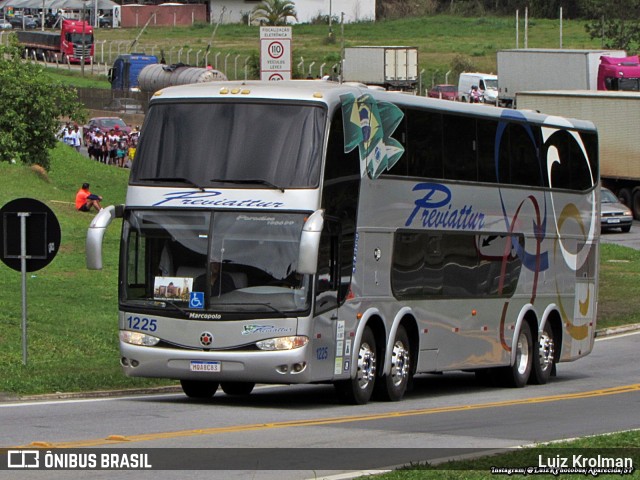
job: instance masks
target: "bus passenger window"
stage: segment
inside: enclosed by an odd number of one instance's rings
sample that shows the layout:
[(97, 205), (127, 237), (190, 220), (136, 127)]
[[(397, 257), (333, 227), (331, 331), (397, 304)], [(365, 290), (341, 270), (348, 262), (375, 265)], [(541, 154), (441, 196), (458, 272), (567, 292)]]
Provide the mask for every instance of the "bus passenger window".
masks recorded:
[(406, 110), (407, 143), (405, 155), (400, 160), (405, 167), (405, 175), (411, 177), (443, 179), (442, 126), (442, 115), (428, 111), (414, 110)]
[(539, 187), (544, 186), (542, 166), (538, 154), (538, 146), (541, 139), (532, 137), (533, 133), (531, 129), (516, 123), (512, 123), (506, 128), (510, 131), (509, 159), (511, 166), (511, 179), (510, 183), (520, 185)]
[(477, 181), (476, 135), (476, 121), (472, 118), (452, 115), (444, 117), (443, 127), (444, 149), (444, 177), (451, 180), (458, 180)]

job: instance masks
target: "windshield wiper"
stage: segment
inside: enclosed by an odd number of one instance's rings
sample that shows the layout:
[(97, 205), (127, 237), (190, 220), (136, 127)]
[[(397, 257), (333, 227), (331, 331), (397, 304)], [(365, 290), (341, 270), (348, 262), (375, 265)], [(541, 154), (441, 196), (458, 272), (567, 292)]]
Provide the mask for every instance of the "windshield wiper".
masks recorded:
[(283, 193), (286, 192), (284, 188), (276, 185), (266, 180), (260, 179), (219, 179), (215, 178), (208, 181), (214, 182), (218, 182), (240, 184), (259, 184), (267, 186), (273, 189), (277, 189)]
[(172, 182), (179, 182), (188, 184), (201, 190), (201, 191), (205, 191), (205, 188), (197, 184), (193, 181), (187, 178), (183, 177), (149, 177), (145, 178), (141, 178), (138, 180), (145, 181), (149, 181)]
[(157, 307), (163, 308), (167, 306), (167, 305), (172, 307), (177, 310), (186, 315), (189, 313), (186, 309), (182, 308), (172, 301), (164, 300), (152, 300), (132, 299), (127, 303), (138, 306), (142, 306)]
[(175, 303), (172, 301), (162, 300), (161, 302), (174, 308), (184, 314), (187, 315), (190, 313), (185, 309), (179, 306)]
[[(230, 303), (224, 302), (224, 303), (216, 304), (224, 307), (231, 306), (261, 306), (266, 307), (286, 318), (296, 317), (295, 315), (286, 313), (271, 305), (272, 304), (264, 303), (253, 302), (243, 303)], [(210, 308), (214, 308), (213, 304)]]

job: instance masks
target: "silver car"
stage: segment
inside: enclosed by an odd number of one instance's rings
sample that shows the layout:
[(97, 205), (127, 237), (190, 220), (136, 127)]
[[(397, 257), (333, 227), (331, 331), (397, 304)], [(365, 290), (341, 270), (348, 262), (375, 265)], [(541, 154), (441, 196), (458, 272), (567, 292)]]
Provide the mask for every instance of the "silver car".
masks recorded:
[(621, 203), (611, 190), (605, 188), (601, 188), (601, 232), (614, 229), (621, 229), (622, 232), (628, 232), (630, 231), (633, 219), (633, 215), (631, 211), (628, 207)]

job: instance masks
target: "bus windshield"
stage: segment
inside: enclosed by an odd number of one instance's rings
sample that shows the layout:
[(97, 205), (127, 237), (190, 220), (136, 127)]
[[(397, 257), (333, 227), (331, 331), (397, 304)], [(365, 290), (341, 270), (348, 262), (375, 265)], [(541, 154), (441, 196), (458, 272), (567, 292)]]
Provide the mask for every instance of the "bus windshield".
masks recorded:
[(153, 210), (129, 212), (125, 217), (123, 232), (124, 238), (122, 284), (122, 299), (125, 304), (193, 313), (207, 311), (244, 313), (255, 312), (266, 315), (288, 316), (292, 313), (309, 310), (309, 276), (296, 273), (300, 237), (305, 218), (303, 214), (255, 213)]
[(185, 103), (157, 103), (152, 105), (145, 121), (144, 134), (140, 140), (130, 178), (130, 184), (166, 184), (177, 179), (187, 179), (201, 187), (231, 187), (235, 184), (245, 183), (241, 188), (263, 188), (268, 184), (283, 188), (313, 188), (318, 186), (326, 115), (326, 109), (315, 105), (292, 104), (240, 103), (236, 100), (232, 103), (215, 102)]

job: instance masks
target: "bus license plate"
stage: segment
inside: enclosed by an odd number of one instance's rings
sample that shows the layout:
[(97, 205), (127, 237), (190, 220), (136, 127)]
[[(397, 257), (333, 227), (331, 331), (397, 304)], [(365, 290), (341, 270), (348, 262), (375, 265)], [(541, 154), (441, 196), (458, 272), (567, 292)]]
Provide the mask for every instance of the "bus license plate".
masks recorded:
[(190, 361), (190, 371), (195, 372), (221, 372), (221, 362), (217, 361)]

